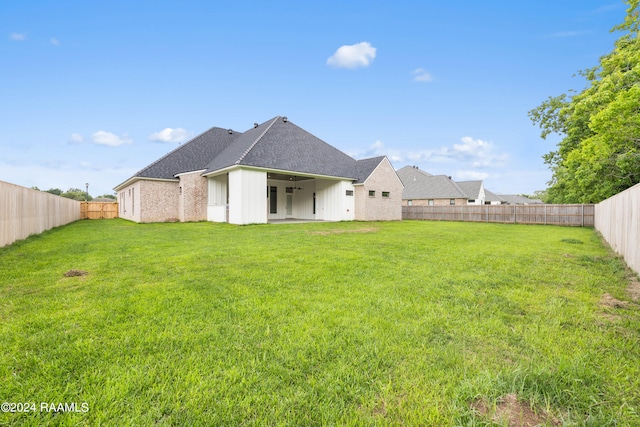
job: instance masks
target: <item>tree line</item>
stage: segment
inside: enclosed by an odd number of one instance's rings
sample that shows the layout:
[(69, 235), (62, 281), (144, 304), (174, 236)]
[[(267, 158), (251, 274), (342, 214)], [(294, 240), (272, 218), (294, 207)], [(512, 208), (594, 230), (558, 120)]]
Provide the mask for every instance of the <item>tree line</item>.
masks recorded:
[[(61, 189), (57, 188), (50, 188), (50, 189), (45, 191), (45, 192), (67, 198), (80, 201), (92, 201), (94, 198), (88, 193), (78, 188), (71, 188), (66, 191), (62, 191)], [(97, 198), (106, 198), (116, 200), (116, 196), (112, 194), (105, 194), (100, 196), (97, 196)], [(38, 187), (31, 187), (35, 190), (42, 191)]]
[(555, 150), (542, 157), (552, 170), (552, 178), (546, 191), (546, 203), (597, 203), (630, 187), (640, 183), (640, 39), (638, 33), (639, 0), (626, 0), (627, 12), (624, 22), (610, 30), (623, 33), (615, 42), (613, 51), (600, 58), (598, 66), (579, 72), (587, 81), (587, 87), (580, 92), (573, 91), (549, 98), (536, 108), (528, 112), (530, 119), (540, 127), (542, 139), (555, 132), (562, 137)]

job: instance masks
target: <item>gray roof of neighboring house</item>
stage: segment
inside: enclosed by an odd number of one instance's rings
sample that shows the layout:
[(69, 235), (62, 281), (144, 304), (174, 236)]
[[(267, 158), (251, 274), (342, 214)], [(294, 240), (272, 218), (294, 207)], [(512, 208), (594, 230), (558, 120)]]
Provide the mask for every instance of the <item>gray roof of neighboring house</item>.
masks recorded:
[(214, 127), (177, 148), (141, 170), (128, 180), (121, 184), (117, 188), (136, 178), (174, 179), (180, 173), (204, 170), (203, 175), (211, 174), (228, 167), (239, 165), (260, 167), (268, 169), (354, 179), (354, 183), (363, 183), (386, 156), (356, 160), (294, 124), (285, 118), (278, 116), (244, 132), (240, 132)]
[(425, 176), (422, 178), (416, 178), (416, 181), (402, 182), (405, 186), (402, 199), (436, 199), (467, 198), (467, 196), (459, 186), (447, 176), (443, 175), (437, 175), (435, 176)]
[(507, 201), (500, 196), (494, 193), (489, 190), (485, 189), (485, 201), (491, 202), (492, 201), (506, 202)]
[(416, 166), (406, 166), (396, 171), (402, 182), (406, 184), (407, 183), (426, 176), (434, 176), (425, 171), (421, 170)]
[(480, 198), (480, 192), (483, 186), (483, 182), (480, 180), (473, 181), (460, 181), (456, 183), (462, 191), (466, 194), (468, 199), (476, 199)]
[(433, 175), (421, 170), (415, 166), (405, 166), (396, 172), (405, 186), (403, 193), (403, 199), (446, 199), (455, 198), (478, 199), (483, 186), (483, 182), (479, 180), (458, 182), (453, 181), (450, 177), (443, 175)]
[(500, 195), (498, 196), (505, 200), (510, 204), (539, 204), (544, 203), (540, 200), (536, 199), (530, 199), (526, 197), (518, 195)]

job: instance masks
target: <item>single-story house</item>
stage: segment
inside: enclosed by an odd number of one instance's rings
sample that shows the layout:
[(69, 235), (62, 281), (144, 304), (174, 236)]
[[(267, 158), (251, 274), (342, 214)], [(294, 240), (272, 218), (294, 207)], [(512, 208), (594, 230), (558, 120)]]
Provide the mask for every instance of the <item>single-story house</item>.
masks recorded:
[(449, 176), (443, 175), (433, 175), (421, 170), (416, 166), (406, 166), (396, 171), (404, 185), (402, 200), (404, 206), (429, 206), (460, 205), (480, 205), (484, 204), (485, 198), (485, 191), (482, 181), (471, 181), (455, 182)]
[(292, 219), (339, 221), (352, 220), (401, 220), (403, 184), (386, 156), (356, 160), (294, 124), (285, 117), (278, 116), (243, 132), (214, 127), (180, 146), (115, 187), (119, 201), (120, 217), (138, 222), (201, 221), (228, 222), (234, 224), (266, 223), (273, 220)]

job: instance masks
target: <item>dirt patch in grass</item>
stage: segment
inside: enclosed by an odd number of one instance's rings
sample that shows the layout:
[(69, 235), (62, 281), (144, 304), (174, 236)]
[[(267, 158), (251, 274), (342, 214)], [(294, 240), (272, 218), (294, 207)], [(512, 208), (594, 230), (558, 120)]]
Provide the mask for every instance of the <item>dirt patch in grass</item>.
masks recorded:
[(544, 412), (539, 414), (535, 413), (526, 402), (518, 401), (517, 396), (512, 393), (499, 398), (496, 403), (495, 408), (484, 399), (478, 399), (470, 406), (476, 411), (485, 418), (489, 418), (493, 422), (501, 425), (505, 424), (511, 427), (531, 427), (543, 425), (560, 425), (560, 421)]
[(67, 277), (71, 277), (84, 276), (88, 274), (88, 272), (83, 270), (71, 269), (64, 273), (64, 276)]
[(309, 234), (316, 235), (330, 235), (334, 234), (355, 233), (373, 233), (378, 232), (378, 228), (374, 227), (362, 227), (364, 228), (350, 229), (332, 229), (328, 230), (318, 231), (309, 232)]
[(615, 308), (627, 308), (628, 304), (627, 302), (621, 301), (615, 298), (606, 292), (601, 298), (599, 302), (602, 306), (606, 307)]
[(629, 285), (627, 288), (627, 293), (633, 302), (638, 302), (640, 299), (640, 282), (637, 278), (632, 278), (630, 281)]

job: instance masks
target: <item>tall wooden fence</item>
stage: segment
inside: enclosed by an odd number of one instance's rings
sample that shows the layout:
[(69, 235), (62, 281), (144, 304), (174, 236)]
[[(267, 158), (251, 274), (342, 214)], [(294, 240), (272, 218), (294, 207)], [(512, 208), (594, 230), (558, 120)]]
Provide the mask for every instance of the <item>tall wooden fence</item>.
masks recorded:
[(118, 218), (118, 203), (114, 202), (81, 202), (81, 219), (109, 219)]
[(569, 226), (594, 226), (594, 204), (559, 205), (535, 204), (533, 205), (476, 205), (454, 206), (402, 206), (402, 219), (433, 220), (481, 222), (554, 225)]
[(638, 273), (640, 273), (640, 184), (639, 184), (599, 203), (595, 208), (596, 216), (595, 227), (609, 244), (613, 250), (622, 255), (628, 265)]
[(55, 227), (67, 224), (80, 219), (80, 203), (74, 200), (0, 181), (0, 248), (34, 234), (38, 234)]

